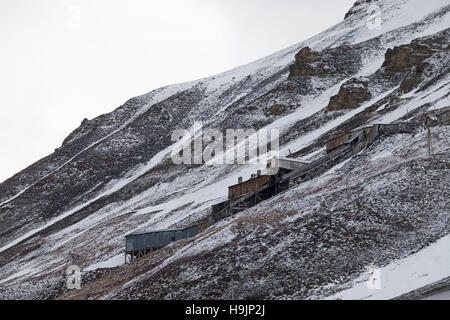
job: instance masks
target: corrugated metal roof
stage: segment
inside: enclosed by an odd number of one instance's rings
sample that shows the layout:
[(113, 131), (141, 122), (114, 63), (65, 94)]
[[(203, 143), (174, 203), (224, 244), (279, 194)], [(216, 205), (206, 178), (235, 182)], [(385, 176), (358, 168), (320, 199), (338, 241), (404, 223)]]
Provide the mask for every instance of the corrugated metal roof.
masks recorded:
[(186, 228), (180, 229), (160, 229), (154, 230), (140, 231), (136, 232), (126, 235), (126, 237), (131, 236), (146, 234), (155, 233), (168, 232), (185, 231), (192, 228), (197, 227), (195, 226), (191, 226)]
[(283, 160), (288, 161), (300, 163), (307, 164), (311, 163), (311, 161), (298, 159), (284, 157), (280, 157), (279, 160)]

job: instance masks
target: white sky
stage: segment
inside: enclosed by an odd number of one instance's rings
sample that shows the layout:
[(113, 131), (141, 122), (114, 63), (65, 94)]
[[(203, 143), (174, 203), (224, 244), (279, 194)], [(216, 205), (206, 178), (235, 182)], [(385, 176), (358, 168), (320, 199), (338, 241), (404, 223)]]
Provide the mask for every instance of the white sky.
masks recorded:
[(313, 36), (339, 22), (355, 0), (119, 0), (0, 0), (0, 182), (48, 154), (61, 145), (64, 138), (79, 125), (84, 118), (92, 118), (115, 109), (130, 98), (165, 85), (193, 80), (219, 73), (250, 62)]

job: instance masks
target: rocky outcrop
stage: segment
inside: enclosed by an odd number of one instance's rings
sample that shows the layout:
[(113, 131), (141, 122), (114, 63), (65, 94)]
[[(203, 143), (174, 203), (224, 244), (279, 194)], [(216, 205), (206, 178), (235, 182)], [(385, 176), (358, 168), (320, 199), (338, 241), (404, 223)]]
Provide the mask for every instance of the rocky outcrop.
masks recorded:
[(414, 68), (404, 79), (400, 85), (400, 89), (404, 92), (409, 92), (418, 87), (420, 83), (424, 80), (423, 73), (423, 69), (418, 69)]
[(363, 103), (371, 98), (371, 95), (368, 88), (368, 83), (366, 80), (353, 78), (343, 84), (340, 89), (338, 94), (330, 98), (329, 106), (327, 106), (327, 110), (332, 111), (347, 109), (353, 109), (357, 107)]
[(91, 120), (85, 119), (81, 122), (80, 126), (71, 133), (69, 135), (62, 143), (62, 147), (70, 146), (70, 148), (77, 146), (81, 149), (73, 152), (77, 153), (94, 142), (104, 137), (113, 132), (128, 121), (146, 101), (146, 100), (141, 97), (136, 97), (131, 99), (114, 111), (113, 113), (103, 114)]
[(321, 78), (334, 76), (341, 77), (355, 73), (359, 64), (361, 58), (360, 55), (354, 47), (346, 46), (345, 45), (336, 48), (324, 50), (320, 52), (313, 51), (310, 47), (303, 47), (295, 56), (295, 63), (290, 66), (289, 80), (298, 77), (308, 77), (316, 76)]
[(422, 45), (412, 43), (410, 44), (397, 47), (387, 50), (385, 56), (385, 60), (383, 66), (387, 72), (392, 73), (397, 72), (401, 72), (413, 67), (423, 70), (424, 62), (425, 58), (431, 56), (430, 48)]
[(430, 63), (428, 60), (437, 54), (448, 52), (449, 48), (448, 41), (448, 32), (442, 32), (441, 34), (434, 36), (413, 41), (411, 43), (404, 45), (395, 47), (386, 51), (385, 60), (382, 66), (384, 68), (385, 78), (389, 78), (396, 74), (405, 74), (400, 86), (401, 90), (405, 92), (408, 92), (418, 87), (426, 77), (427, 69), (429, 69)]
[(264, 115), (267, 117), (275, 117), (287, 114), (288, 113), (295, 109), (295, 107), (282, 105), (280, 104), (274, 104), (270, 106), (265, 108), (264, 109)]
[(314, 64), (318, 62), (321, 55), (319, 52), (312, 51), (309, 47), (305, 47), (300, 50), (295, 56), (295, 63), (290, 66), (290, 71), (289, 78), (301, 76), (313, 76), (315, 71), (314, 68)]
[(372, 4), (374, 4), (379, 1), (377, 0), (360, 0), (356, 1), (350, 10), (346, 13), (345, 18), (346, 19), (368, 9), (368, 6)]
[(411, 43), (411, 44), (395, 47), (392, 49), (388, 49), (385, 55), (385, 60), (383, 66), (386, 72), (386, 76), (390, 76), (394, 73), (408, 72), (399, 87), (405, 92), (408, 92), (415, 88), (424, 80), (423, 75), (425, 65), (424, 60), (432, 54), (427, 46)]

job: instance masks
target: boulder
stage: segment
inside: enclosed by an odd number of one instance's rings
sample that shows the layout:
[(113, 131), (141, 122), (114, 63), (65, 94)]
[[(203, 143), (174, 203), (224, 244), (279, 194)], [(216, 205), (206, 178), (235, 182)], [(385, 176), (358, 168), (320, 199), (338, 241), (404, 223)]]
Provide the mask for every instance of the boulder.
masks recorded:
[(365, 80), (353, 78), (343, 84), (340, 89), (338, 94), (330, 98), (329, 106), (328, 104), (327, 110), (332, 111), (357, 108), (359, 106), (364, 102), (370, 99), (371, 95), (368, 89), (368, 82)]

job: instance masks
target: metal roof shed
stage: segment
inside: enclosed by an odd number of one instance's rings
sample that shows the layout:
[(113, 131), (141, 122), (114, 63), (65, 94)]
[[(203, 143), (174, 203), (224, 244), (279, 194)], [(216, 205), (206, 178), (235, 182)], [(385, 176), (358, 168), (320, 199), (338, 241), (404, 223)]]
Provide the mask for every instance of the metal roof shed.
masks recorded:
[(183, 229), (167, 230), (158, 230), (146, 232), (136, 233), (130, 234), (126, 236), (126, 254), (130, 254), (132, 259), (135, 257), (139, 257), (146, 254), (150, 251), (162, 248), (162, 247), (166, 246), (172, 242), (192, 237), (198, 234), (198, 226), (196, 225), (191, 227)]

